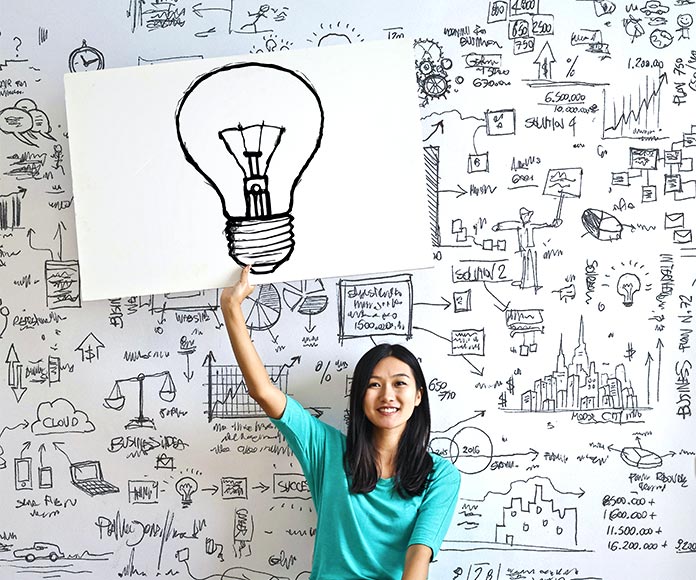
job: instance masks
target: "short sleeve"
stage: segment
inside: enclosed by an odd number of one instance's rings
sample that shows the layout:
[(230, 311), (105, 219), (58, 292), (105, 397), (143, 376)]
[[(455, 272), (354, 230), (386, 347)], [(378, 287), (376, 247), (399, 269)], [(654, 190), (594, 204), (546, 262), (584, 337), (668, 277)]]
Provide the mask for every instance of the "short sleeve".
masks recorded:
[(270, 419), (286, 439), (290, 448), (298, 459), (311, 490), (316, 490), (323, 473), (323, 459), (326, 443), (328, 426), (313, 416), (293, 398), (286, 396), (286, 407), (281, 417), (277, 419)]
[(414, 528), (409, 541), (409, 546), (415, 544), (422, 544), (430, 547), (434, 558), (438, 552), (451, 523), (458, 498), (461, 480), (460, 474), (453, 464), (442, 458), (434, 456), (435, 465), (432, 479), (425, 492), (425, 496), (419, 508)]

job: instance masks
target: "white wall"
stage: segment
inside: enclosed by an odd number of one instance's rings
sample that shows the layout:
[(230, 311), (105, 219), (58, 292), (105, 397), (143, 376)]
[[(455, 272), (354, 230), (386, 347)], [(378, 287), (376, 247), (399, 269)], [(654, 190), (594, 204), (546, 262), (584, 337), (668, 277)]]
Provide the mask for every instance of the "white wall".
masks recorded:
[[(584, 1), (313, 3), (271, 3), (255, 23), (261, 4), (246, 2), (1, 2), (0, 72), (0, 385), (0, 577), (63, 577), (86, 571), (100, 578), (178, 574), (191, 577), (304, 578), (310, 568), (314, 513), (297, 464), (270, 424), (244, 403), (213, 289), (196, 296), (160, 295), (87, 302), (81, 300), (63, 85), (71, 54), (85, 42), (95, 51), (74, 55), (76, 66), (130, 67), (168, 59), (210, 57), (398, 37), (413, 37), (422, 119), (434, 268), (356, 279), (327, 279), (262, 285), (248, 304), (254, 342), (282, 387), (328, 422), (343, 427), (347, 386), (355, 360), (376, 341), (402, 341), (423, 359), (434, 418), (433, 449), (450, 457), (464, 475), (460, 504), (431, 578), (692, 578), (696, 531), (693, 521), (694, 447), (691, 409), (694, 273), (696, 98), (692, 5), (673, 2), (630, 4)], [(91, 495), (71, 484), (71, 465), (97, 461), (116, 492)], [(36, 541), (56, 544), (64, 557), (30, 563), (21, 558)], [(520, 208), (532, 210), (534, 248), (519, 252)], [(410, 234), (386, 217), (384, 227), (393, 229), (394, 245)], [(145, 420), (125, 428), (138, 414), (140, 374)], [(217, 379), (223, 392), (217, 405), (210, 388)], [(638, 287), (630, 307), (623, 304), (630, 285)], [(198, 489), (186, 500), (185, 477)], [(109, 396), (117, 384), (124, 399)], [(355, 236), (370, 235), (355, 224)]]

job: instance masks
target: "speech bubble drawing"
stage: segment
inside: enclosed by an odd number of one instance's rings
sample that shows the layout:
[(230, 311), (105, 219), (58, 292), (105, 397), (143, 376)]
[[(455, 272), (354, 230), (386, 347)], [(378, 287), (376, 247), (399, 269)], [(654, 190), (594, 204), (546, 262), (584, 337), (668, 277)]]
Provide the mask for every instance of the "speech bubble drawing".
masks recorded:
[(46, 113), (39, 108), (33, 100), (25, 98), (17, 101), (14, 106), (3, 109), (0, 113), (0, 131), (13, 136), (23, 143), (35, 147), (39, 147), (35, 141), (41, 136), (55, 142), (55, 138), (51, 135), (51, 128), (49, 119)]

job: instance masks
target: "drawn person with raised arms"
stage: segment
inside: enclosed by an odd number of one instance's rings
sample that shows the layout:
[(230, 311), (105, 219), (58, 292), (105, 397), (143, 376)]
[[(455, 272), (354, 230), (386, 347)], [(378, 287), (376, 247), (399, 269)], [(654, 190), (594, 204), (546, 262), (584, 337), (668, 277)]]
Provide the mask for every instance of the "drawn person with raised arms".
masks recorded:
[(448, 460), (428, 451), (430, 420), (427, 385), (417, 358), (404, 346), (381, 344), (373, 347), (357, 362), (352, 379), (347, 435), (315, 418), (298, 403), (273, 385), (248, 333), (241, 304), (253, 291), (247, 265), (236, 284), (221, 293), (221, 306), (232, 347), (250, 394), (286, 438), (302, 467), (316, 508), (317, 522), (311, 580), (425, 580), (428, 576), (429, 564), (438, 551), (452, 519), (460, 485), (460, 473)]

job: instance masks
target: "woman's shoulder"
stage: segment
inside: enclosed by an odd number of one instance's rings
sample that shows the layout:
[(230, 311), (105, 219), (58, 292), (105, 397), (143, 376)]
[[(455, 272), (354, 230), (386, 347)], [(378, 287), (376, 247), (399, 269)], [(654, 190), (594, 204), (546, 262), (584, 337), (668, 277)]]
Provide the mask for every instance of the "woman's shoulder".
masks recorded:
[(321, 414), (313, 409), (304, 407), (299, 401), (290, 395), (286, 395), (286, 410), (279, 420), (271, 420), (276, 424), (284, 422), (290, 422), (297, 421), (298, 417), (303, 417), (307, 421), (313, 424), (318, 428), (326, 432), (330, 437), (339, 439), (344, 438), (345, 440), (345, 436), (340, 430), (319, 418)]
[(460, 480), (460, 471), (454, 466), (450, 460), (435, 453), (429, 452), (433, 460), (433, 480)]

